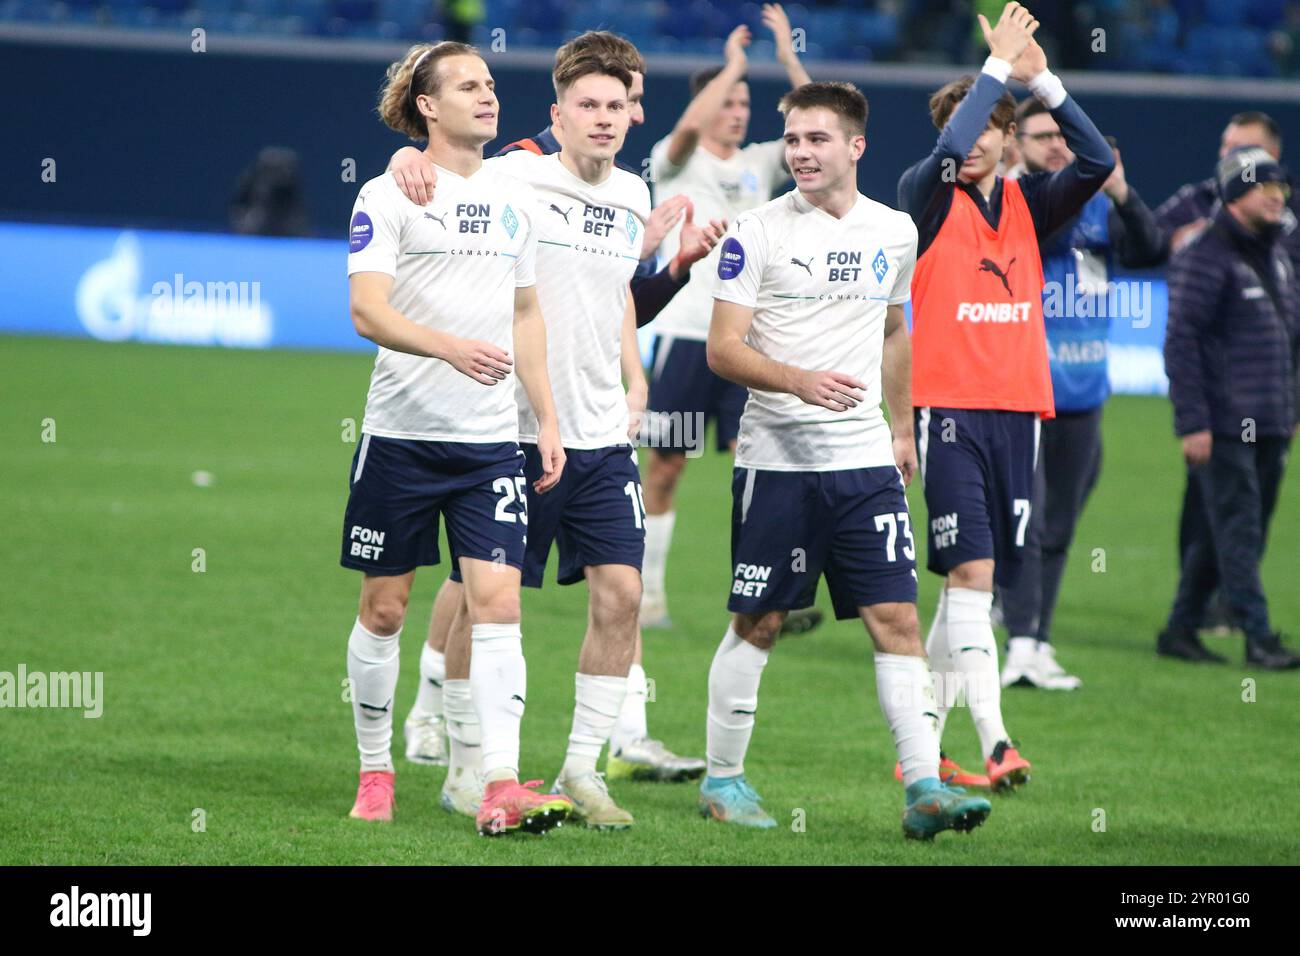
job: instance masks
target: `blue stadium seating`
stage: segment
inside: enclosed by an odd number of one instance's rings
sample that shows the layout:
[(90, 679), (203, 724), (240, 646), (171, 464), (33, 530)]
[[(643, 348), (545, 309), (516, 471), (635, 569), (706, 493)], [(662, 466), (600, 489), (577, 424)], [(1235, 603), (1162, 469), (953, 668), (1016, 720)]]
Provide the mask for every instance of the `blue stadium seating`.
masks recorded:
[[(0, 0), (0, 21), (105, 25), (137, 29), (178, 28), (193, 24), (245, 34), (318, 35), (361, 40), (437, 40), (446, 34), (440, 0), (59, 0)], [(1273, 76), (1280, 72), (1269, 42), (1270, 32), (1285, 29), (1288, 7), (1297, 0), (1171, 0), (1164, 6), (1133, 0), (1089, 0), (1092, 13), (1120, 31), (1119, 57), (1096, 58), (1096, 68), (1149, 70), (1218, 75)], [(553, 48), (581, 29), (608, 28), (630, 37), (647, 53), (679, 53), (719, 58), (727, 35), (740, 21), (749, 24), (756, 38), (750, 53), (757, 59), (770, 59), (772, 45), (761, 23), (761, 4), (742, 0), (483, 0), (484, 19), (471, 33), (482, 42), (491, 42), (493, 29), (504, 28), (511, 47)], [(938, 59), (966, 56), (965, 42), (949, 42), (968, 34), (969, 0), (810, 0), (785, 6), (793, 26), (804, 29), (805, 52), (811, 57), (855, 60)]]

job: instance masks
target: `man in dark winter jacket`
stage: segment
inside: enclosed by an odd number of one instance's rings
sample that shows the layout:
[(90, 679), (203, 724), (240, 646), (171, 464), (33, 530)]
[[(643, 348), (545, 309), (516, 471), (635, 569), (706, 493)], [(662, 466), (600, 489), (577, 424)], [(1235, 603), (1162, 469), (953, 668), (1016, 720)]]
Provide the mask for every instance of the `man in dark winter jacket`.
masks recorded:
[(1204, 228), (1171, 263), (1169, 270), (1169, 322), (1164, 349), (1177, 432), (1189, 470), (1189, 482), (1196, 482), (1212, 540), (1194, 544), (1183, 552), (1180, 582), (1165, 630), (1158, 636), (1157, 653), (1182, 659), (1223, 662), (1223, 658), (1203, 646), (1196, 635), (1215, 577), (1246, 640), (1246, 663), (1270, 669), (1300, 668), (1300, 660), (1271, 629), (1259, 571), (1267, 529), (1276, 500), (1300, 402), (1297, 378), (1297, 320), (1300, 310), (1292, 264), (1279, 240), (1290, 187), (1286, 172), (1267, 150), (1252, 146), (1227, 153), (1216, 168), (1221, 205)]

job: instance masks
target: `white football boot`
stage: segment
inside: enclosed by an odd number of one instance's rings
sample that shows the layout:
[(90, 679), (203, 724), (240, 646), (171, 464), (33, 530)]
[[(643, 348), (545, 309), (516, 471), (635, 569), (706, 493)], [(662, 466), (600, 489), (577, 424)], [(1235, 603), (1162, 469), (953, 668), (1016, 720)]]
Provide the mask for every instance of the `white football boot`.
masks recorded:
[(406, 743), (406, 760), (415, 763), (429, 765), (446, 766), (448, 762), (448, 746), (445, 722), (442, 717), (434, 715), (424, 716), (413, 711), (404, 722), (404, 735)]

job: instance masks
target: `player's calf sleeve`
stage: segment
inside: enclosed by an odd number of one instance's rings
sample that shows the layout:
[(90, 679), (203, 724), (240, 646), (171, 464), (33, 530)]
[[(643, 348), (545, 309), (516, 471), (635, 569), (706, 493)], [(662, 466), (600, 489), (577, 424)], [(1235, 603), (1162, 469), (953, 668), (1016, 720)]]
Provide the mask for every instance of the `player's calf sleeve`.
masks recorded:
[(926, 651), (933, 677), (938, 719), (937, 730), (940, 738), (955, 695), (955, 677), (949, 647), (947, 589), (941, 588), (934, 618), (926, 640)]
[(633, 662), (627, 676), (626, 693), (619, 715), (610, 737), (610, 749), (615, 753), (637, 740), (648, 736), (646, 709), (648, 690), (646, 675), (642, 665)]
[(628, 679), (624, 677), (602, 676), (577, 673), (575, 677), (575, 706), (571, 731), (564, 767), (566, 776), (594, 772), (602, 748), (608, 740), (618, 718), (627, 689)]
[(662, 596), (665, 592), (666, 564), (675, 522), (675, 512), (670, 511), (660, 515), (646, 515), (645, 520), (645, 551), (642, 568), (643, 588), (645, 593)]
[(878, 700), (895, 742), (905, 786), (926, 778), (938, 778), (939, 751), (938, 718), (930, 669), (924, 658), (876, 652), (874, 658)]
[(391, 753), (393, 700), (399, 673), (400, 630), (394, 635), (383, 637), (369, 632), (357, 618), (349, 638), (347, 649), (347, 671), (351, 686), (353, 714), (362, 771), (393, 771)]
[(413, 715), (442, 717), (444, 712), (445, 654), (435, 650), (426, 642), (422, 647), (419, 669), (420, 678)]
[(991, 755), (995, 745), (1008, 736), (1000, 710), (1000, 684), (997, 654), (997, 644), (991, 621), (992, 593), (969, 589), (949, 588), (947, 620), (949, 647), (953, 663), (980, 740), (984, 758)]
[(481, 727), (481, 762), (487, 782), (518, 777), (520, 727), (526, 699), (526, 670), (520, 625), (516, 624), (474, 624), (471, 631), (472, 642), (470, 676), (472, 701)]
[(770, 652), (758, 648), (742, 639), (729, 627), (714, 657), (709, 674), (709, 699), (707, 721), (707, 753), (708, 775), (715, 777), (731, 777), (743, 774), (743, 762), (754, 727), (759, 683)]
[(481, 762), (481, 729), (472, 698), (471, 683), (469, 679), (446, 680), (443, 685), (443, 712), (445, 716), (450, 747), (449, 774), (457, 769), (472, 770), (479, 769)]

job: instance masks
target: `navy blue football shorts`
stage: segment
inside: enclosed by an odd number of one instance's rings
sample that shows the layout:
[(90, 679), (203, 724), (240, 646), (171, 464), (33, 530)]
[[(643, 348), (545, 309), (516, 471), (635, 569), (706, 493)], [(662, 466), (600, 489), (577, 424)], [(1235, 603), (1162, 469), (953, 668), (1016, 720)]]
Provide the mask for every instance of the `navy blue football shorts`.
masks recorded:
[(517, 568), (523, 567), (527, 518), (523, 452), (515, 442), (467, 443), (394, 439), (363, 434), (351, 464), (349, 496), (344, 519), (341, 564), (374, 575), (403, 575), (419, 566), (439, 564), (438, 534), (440, 517), (445, 518), (453, 566), (463, 557), (502, 562)]
[(898, 468), (891, 466), (820, 472), (785, 472), (738, 468), (734, 469), (731, 549), (733, 581), (727, 607), (729, 611), (751, 615), (807, 607), (814, 602), (820, 576), (825, 575), (837, 620), (858, 618), (858, 607), (897, 602), (916, 603), (917, 593), (914, 542), (904, 489)]
[(655, 342), (647, 406), (648, 410), (642, 440), (664, 454), (702, 454), (707, 421), (714, 421), (717, 451), (727, 451), (738, 438), (740, 420), (748, 395), (746, 387), (723, 379), (710, 369), (707, 362), (705, 342), (659, 335)]
[(1020, 574), (1032, 502), (1040, 423), (1038, 416), (1031, 412), (937, 408), (915, 409), (916, 440), (928, 517), (928, 570), (943, 576), (964, 562), (992, 558), (995, 562), (995, 583), (1000, 587), (1012, 587)]
[[(559, 562), (556, 581), (563, 586), (584, 581), (586, 567), (608, 564), (623, 564), (641, 570), (645, 550), (644, 507), (635, 451), (626, 445), (590, 450), (566, 449), (566, 462), (558, 485), (540, 495), (530, 489), (542, 475), (542, 461), (536, 445), (524, 443), (524, 471), (529, 490), (528, 529), (522, 579), (523, 586), (541, 588), (552, 545), (558, 544)], [(461, 581), (459, 570), (453, 568), (452, 580)]]

